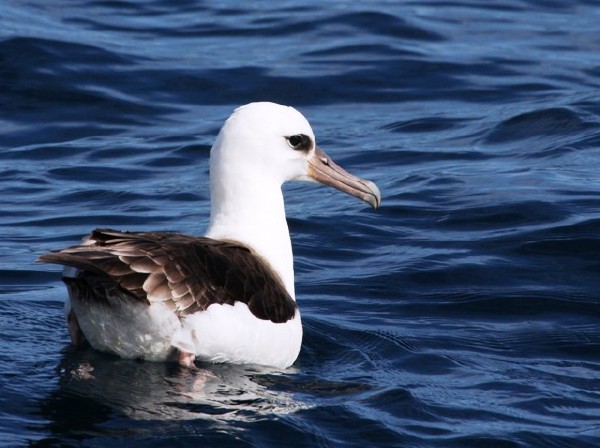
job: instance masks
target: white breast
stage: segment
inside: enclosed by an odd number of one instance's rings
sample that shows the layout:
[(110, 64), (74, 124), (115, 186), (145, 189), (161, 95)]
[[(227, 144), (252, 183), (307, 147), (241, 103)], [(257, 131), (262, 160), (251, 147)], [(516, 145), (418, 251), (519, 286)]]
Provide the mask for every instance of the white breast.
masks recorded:
[(256, 364), (267, 365), (283, 368), (289, 367), (296, 359), (300, 350), (302, 338), (302, 328), (300, 314), (297, 310), (294, 318), (284, 323), (276, 323), (256, 318), (244, 303), (236, 302), (234, 306), (214, 304), (209, 306), (206, 311), (188, 316), (183, 320), (181, 330), (173, 336), (172, 345), (185, 352), (196, 353), (198, 359), (211, 362), (224, 362), (240, 364)]

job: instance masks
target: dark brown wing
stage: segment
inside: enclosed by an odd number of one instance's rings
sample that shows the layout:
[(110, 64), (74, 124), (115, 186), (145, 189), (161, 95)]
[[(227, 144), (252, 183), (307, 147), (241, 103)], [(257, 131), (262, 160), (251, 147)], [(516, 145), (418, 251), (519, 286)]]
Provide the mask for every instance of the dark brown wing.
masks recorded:
[[(74, 267), (84, 272), (80, 277), (84, 281), (86, 276), (94, 280), (94, 288), (108, 280), (133, 299), (149, 303), (161, 301), (170, 305), (181, 316), (204, 310), (213, 303), (233, 305), (237, 300), (246, 303), (253, 314), (258, 318), (279, 323), (292, 319), (296, 310), (296, 303), (290, 296), (279, 277), (262, 258), (245, 246), (235, 242), (200, 238), (177, 233), (123, 232), (107, 229), (92, 231), (82, 244), (40, 256), (39, 261)], [(97, 298), (99, 294), (91, 294), (87, 296)]]

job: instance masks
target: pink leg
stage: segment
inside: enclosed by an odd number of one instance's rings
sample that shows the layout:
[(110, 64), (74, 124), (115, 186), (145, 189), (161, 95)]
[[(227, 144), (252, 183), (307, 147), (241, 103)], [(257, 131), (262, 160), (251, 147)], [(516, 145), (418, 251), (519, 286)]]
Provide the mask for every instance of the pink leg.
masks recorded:
[(85, 340), (84, 336), (79, 326), (75, 313), (71, 310), (68, 315), (67, 319), (68, 323), (68, 329), (70, 336), (72, 345), (77, 346), (82, 345)]
[(194, 365), (195, 358), (195, 354), (181, 351), (179, 353), (179, 365), (183, 366), (184, 367), (193, 367)]

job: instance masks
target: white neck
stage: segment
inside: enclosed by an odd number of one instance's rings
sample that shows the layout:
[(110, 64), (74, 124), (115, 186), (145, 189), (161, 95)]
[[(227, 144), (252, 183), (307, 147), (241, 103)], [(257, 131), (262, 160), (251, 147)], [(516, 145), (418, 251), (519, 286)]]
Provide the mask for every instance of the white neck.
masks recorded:
[(211, 156), (211, 219), (205, 236), (216, 239), (231, 239), (245, 244), (262, 256), (279, 275), (291, 297), (295, 299), (293, 257), (290, 237), (285, 214), (284, 201), (280, 183), (269, 179), (257, 170), (245, 170), (241, 174), (232, 169), (219, 157)]

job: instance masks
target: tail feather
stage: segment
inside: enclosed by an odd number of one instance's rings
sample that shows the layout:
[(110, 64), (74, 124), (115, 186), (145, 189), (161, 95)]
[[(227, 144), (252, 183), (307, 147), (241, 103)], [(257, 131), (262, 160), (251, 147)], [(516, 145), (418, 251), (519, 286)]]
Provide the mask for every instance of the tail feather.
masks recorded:
[[(58, 264), (96, 273), (101, 274), (105, 273), (96, 262), (90, 261), (89, 254), (82, 253), (76, 254), (60, 252), (49, 252), (38, 257), (37, 261), (44, 263)], [(95, 254), (93, 251), (91, 254)]]

